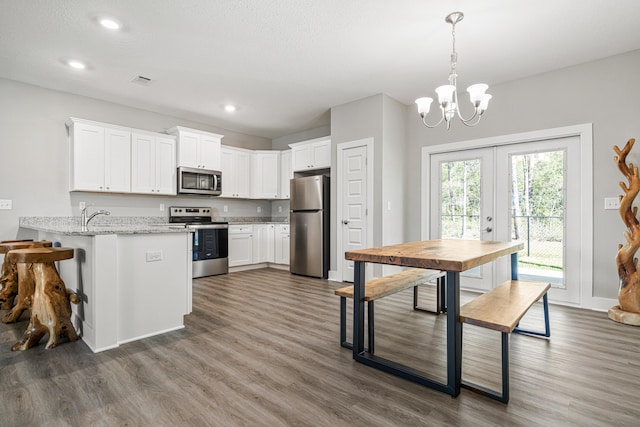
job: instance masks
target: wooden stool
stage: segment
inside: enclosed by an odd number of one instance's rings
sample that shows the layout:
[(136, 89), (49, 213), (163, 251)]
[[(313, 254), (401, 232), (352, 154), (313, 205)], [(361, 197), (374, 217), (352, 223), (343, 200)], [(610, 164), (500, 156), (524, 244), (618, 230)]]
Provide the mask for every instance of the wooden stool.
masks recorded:
[(75, 249), (69, 248), (31, 248), (10, 251), (7, 255), (10, 261), (17, 264), (30, 264), (35, 283), (31, 312), (31, 317), (28, 325), (20, 341), (12, 345), (12, 350), (26, 350), (37, 344), (44, 335), (48, 333), (49, 337), (45, 348), (48, 349), (56, 346), (60, 337), (66, 336), (70, 341), (76, 341), (78, 337), (71, 322), (71, 309), (70, 302), (77, 304), (81, 301), (74, 292), (67, 290), (53, 262), (73, 258)]
[[(51, 247), (52, 243), (48, 241), (35, 242), (31, 240), (26, 240), (22, 241), (4, 241), (0, 243), (0, 254), (5, 254), (4, 260), (0, 272), (0, 309), (11, 309), (14, 302), (14, 298), (18, 295), (19, 289), (17, 267), (15, 263), (11, 263), (6, 255), (9, 251), (19, 249), (34, 248)], [(27, 297), (33, 293), (33, 286), (29, 289), (24, 290), (29, 291)], [(26, 273), (24, 276), (27, 281)], [(23, 312), (21, 310), (18, 316)], [(3, 317), (3, 322), (6, 323)]]

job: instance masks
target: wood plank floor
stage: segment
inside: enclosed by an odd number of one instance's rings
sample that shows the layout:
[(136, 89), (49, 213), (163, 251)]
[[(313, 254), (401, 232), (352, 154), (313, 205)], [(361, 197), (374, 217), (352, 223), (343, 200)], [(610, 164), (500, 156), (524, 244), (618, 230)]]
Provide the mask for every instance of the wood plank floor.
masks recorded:
[[(332, 292), (344, 284), (307, 278), (270, 268), (194, 280), (193, 313), (186, 317), (186, 329), (124, 345), (95, 355), (82, 342), (66, 343), (46, 352), (42, 345), (24, 352), (10, 352), (10, 346), (17, 340), (28, 322), (0, 326), (0, 425), (5, 426), (338, 426), (585, 426), (640, 425), (640, 406), (636, 401), (640, 386), (640, 328), (621, 325), (607, 319), (606, 314), (551, 305), (551, 340), (511, 335), (511, 401), (507, 406), (464, 389), (457, 399), (354, 362), (349, 351), (338, 346), (339, 299)], [(444, 317), (412, 310), (411, 289), (376, 302), (376, 353), (423, 369), (444, 379)], [(499, 333), (464, 325), (463, 378), (499, 388)], [(541, 326), (541, 307), (537, 304), (525, 318), (529, 327)], [(433, 291), (427, 287), (421, 289), (421, 296)]]

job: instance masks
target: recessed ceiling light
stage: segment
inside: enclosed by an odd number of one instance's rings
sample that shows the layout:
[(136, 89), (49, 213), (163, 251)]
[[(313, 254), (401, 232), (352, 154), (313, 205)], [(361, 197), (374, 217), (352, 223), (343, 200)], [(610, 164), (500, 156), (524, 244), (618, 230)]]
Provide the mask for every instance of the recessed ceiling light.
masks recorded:
[(121, 24), (117, 21), (111, 18), (105, 18), (107, 17), (99, 19), (99, 23), (104, 27), (110, 30), (114, 30), (115, 31), (120, 29), (121, 28)]
[(83, 63), (79, 61), (75, 60), (69, 60), (67, 63), (70, 67), (75, 69), (82, 70), (86, 69), (86, 65)]
[(224, 106), (225, 111), (230, 112), (235, 112), (237, 109), (237, 107), (233, 105), (229, 104), (228, 104)]

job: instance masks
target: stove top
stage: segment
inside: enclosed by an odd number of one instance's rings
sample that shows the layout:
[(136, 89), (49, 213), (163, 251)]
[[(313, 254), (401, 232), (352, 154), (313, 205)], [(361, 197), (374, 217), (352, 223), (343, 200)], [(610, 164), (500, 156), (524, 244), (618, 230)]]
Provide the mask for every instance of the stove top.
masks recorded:
[(207, 207), (169, 207), (169, 223), (179, 223), (187, 225), (194, 225), (223, 224), (227, 224), (227, 222), (215, 222), (212, 218), (212, 209)]

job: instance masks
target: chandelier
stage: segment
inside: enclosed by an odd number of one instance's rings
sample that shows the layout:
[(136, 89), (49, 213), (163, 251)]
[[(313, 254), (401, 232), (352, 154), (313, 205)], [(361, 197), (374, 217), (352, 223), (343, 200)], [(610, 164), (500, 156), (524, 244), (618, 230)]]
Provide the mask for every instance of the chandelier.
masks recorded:
[(468, 118), (464, 118), (460, 112), (457, 91), (457, 74), (456, 69), (457, 61), (457, 57), (455, 35), (455, 25), (464, 18), (463, 12), (453, 12), (446, 16), (445, 21), (452, 25), (452, 32), (453, 46), (451, 56), (450, 72), (448, 78), (449, 84), (440, 86), (435, 89), (438, 96), (438, 102), (441, 110), (442, 116), (438, 122), (432, 125), (427, 123), (426, 118), (434, 98), (424, 97), (416, 99), (417, 108), (424, 125), (429, 128), (433, 128), (439, 125), (444, 120), (449, 131), (452, 119), (455, 115), (467, 126), (474, 126), (480, 121), (483, 114), (487, 110), (488, 103), (492, 96), (485, 93), (488, 88), (487, 84), (475, 84), (468, 87), (467, 91), (470, 97), (470, 101), (474, 107), (474, 112), (472, 116)]

